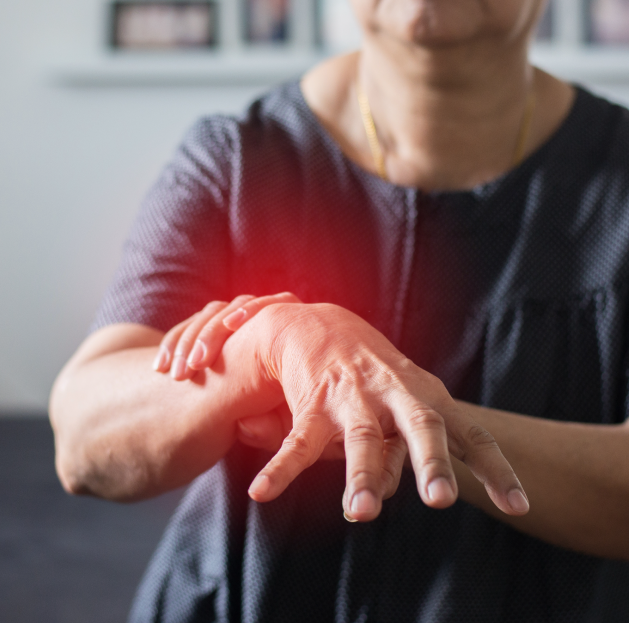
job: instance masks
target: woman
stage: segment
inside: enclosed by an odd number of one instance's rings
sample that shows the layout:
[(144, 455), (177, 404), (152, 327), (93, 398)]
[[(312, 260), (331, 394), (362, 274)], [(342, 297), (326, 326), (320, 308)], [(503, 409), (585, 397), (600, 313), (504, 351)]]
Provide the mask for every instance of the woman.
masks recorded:
[[(539, 0), (354, 0), (365, 38), (361, 52), (332, 60), (254, 103), (243, 119), (211, 117), (197, 123), (149, 197), (131, 235), (123, 264), (99, 312), (94, 331), (61, 373), (50, 399), (60, 477), (68, 491), (124, 500), (150, 496), (196, 479), (169, 527), (135, 601), (132, 621), (613, 621), (628, 617), (629, 437), (626, 418), (629, 215), (629, 113), (527, 65), (527, 46), (544, 3)], [(402, 470), (407, 446), (412, 469)]]

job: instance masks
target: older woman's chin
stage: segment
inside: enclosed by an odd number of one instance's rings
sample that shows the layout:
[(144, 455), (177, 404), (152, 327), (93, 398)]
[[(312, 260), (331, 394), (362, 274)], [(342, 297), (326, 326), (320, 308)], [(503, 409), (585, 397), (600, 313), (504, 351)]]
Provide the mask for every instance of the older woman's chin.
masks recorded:
[(387, 39), (429, 47), (440, 47), (454, 45), (490, 37), (495, 38), (515, 39), (524, 38), (534, 29), (546, 0), (352, 0), (355, 13), (367, 36), (383, 36)]

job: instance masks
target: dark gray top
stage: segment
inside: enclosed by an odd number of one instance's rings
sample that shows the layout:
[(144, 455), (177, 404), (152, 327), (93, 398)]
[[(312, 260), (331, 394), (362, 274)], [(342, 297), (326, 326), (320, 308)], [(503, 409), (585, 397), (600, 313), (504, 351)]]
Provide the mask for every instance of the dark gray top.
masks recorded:
[[(126, 245), (122, 263), (93, 326), (133, 321), (165, 330), (214, 299), (291, 290), (307, 302), (330, 301), (355, 311), (388, 336), (407, 356), (442, 379), (453, 396), (492, 407), (551, 419), (612, 424), (627, 417), (629, 238), (629, 112), (580, 89), (571, 114), (552, 138), (517, 169), (470, 192), (426, 193), (384, 182), (347, 160), (310, 111), (296, 82), (277, 89), (253, 104), (242, 119), (214, 116), (198, 121), (146, 200)], [(268, 455), (236, 445), (225, 459), (194, 482), (171, 523), (139, 591), (130, 621), (288, 622), (556, 623), (629, 621), (629, 565), (567, 551), (519, 533), (462, 501), (441, 512), (423, 506), (411, 473), (404, 473), (398, 494), (385, 503), (381, 518), (368, 524), (349, 524), (342, 519), (344, 464), (322, 462), (305, 471), (280, 499), (261, 506), (247, 499), (246, 488)]]

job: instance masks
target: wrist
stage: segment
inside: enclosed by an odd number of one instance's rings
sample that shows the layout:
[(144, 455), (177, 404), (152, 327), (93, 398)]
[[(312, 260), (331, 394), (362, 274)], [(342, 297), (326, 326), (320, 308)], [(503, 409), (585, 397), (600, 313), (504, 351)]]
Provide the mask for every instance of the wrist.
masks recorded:
[(213, 366), (208, 371), (207, 384), (211, 394), (220, 396), (225, 405), (224, 413), (227, 419), (234, 421), (251, 416), (256, 416), (273, 410), (284, 401), (283, 389), (276, 373), (272, 344), (274, 344), (271, 319), (267, 317), (266, 310), (263, 310), (246, 323), (227, 340), (220, 355)]
[(283, 363), (285, 356), (286, 347), (290, 340), (290, 332), (295, 329), (299, 316), (307, 306), (303, 304), (285, 303), (277, 303), (269, 306), (262, 310), (251, 323), (251, 328), (256, 330), (254, 342), (256, 350), (255, 360), (258, 362), (260, 374), (271, 384), (281, 386), (282, 378)]

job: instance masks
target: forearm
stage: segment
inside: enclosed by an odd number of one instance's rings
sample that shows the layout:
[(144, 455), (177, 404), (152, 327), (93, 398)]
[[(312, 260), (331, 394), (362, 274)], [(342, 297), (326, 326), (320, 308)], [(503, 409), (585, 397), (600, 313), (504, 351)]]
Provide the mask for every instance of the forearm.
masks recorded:
[(113, 351), (92, 359), (84, 357), (80, 364), (71, 361), (56, 382), (51, 399), (51, 419), (55, 431), (58, 473), (68, 491), (124, 501), (149, 497), (185, 484), (213, 465), (228, 451), (235, 439), (235, 423), (238, 418), (272, 409), (281, 398), (281, 391), (272, 391), (258, 379), (249, 330), (227, 344), (221, 357), (213, 369), (198, 372), (192, 380), (178, 383), (166, 375), (155, 373), (151, 365), (157, 351), (160, 335), (156, 332), (153, 346), (136, 346)]
[(462, 403), (479, 423), (492, 433), (523, 484), (531, 504), (530, 512), (525, 517), (510, 517), (500, 513), (491, 502), (482, 486), (462, 463), (456, 462), (455, 468), (461, 497), (524, 532), (551, 543), (597, 556), (629, 559), (629, 428), (625, 425), (595, 425), (561, 422), (523, 416)]

